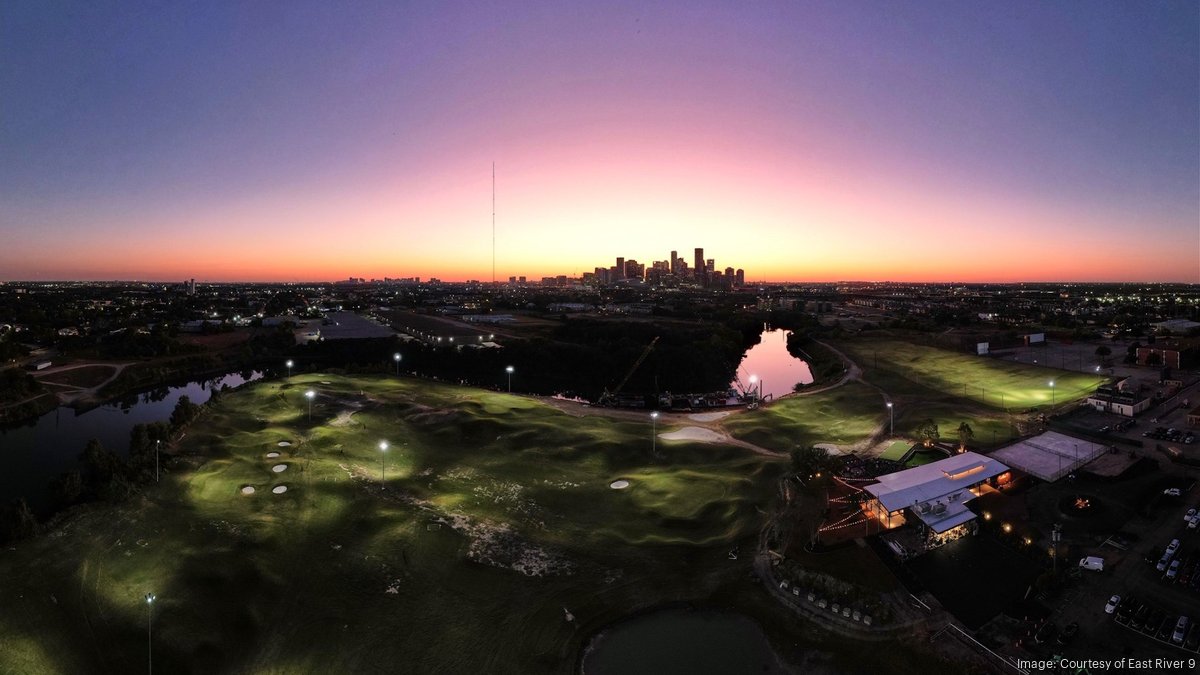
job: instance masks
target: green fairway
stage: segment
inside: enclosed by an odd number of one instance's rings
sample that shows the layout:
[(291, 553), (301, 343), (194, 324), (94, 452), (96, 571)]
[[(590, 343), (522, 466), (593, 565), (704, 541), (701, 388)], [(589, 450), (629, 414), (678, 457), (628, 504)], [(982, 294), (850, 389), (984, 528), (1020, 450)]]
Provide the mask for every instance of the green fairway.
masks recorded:
[[(732, 543), (756, 535), (783, 462), (731, 447), (659, 440), (657, 458), (651, 454), (649, 424), (599, 417), (574, 417), (528, 398), (409, 380), (312, 375), (258, 384), (227, 395), (188, 430), (178, 450), (189, 458), (133, 504), (88, 506), (51, 531), (0, 555), (0, 636), (0, 673), (135, 672), (146, 665), (147, 592), (153, 592), (155, 670), (174, 673), (245, 672), (569, 672), (582, 639), (591, 631), (641, 607), (705, 597), (723, 579), (745, 577), (748, 561), (733, 563), (724, 555)], [(310, 422), (302, 393), (316, 391)], [(609, 489), (617, 478), (630, 482), (624, 490)], [(564, 607), (577, 619), (564, 621)]]
[(894, 461), (900, 461), (908, 452), (912, 446), (912, 442), (902, 441), (894, 441), (878, 456), (882, 459)]
[(1084, 398), (1107, 379), (1101, 376), (1047, 368), (918, 345), (898, 340), (863, 339), (842, 341), (837, 344), (867, 372), (867, 379), (894, 394), (904, 386), (891, 378), (897, 378), (945, 394), (973, 400), (995, 409), (1016, 410), (1063, 404)]
[(860, 382), (851, 381), (840, 387), (812, 395), (787, 397), (758, 410), (737, 415), (726, 420), (723, 426), (735, 437), (784, 453), (796, 447), (819, 443), (852, 444), (867, 438), (882, 424), (887, 423), (887, 411), (880, 392)]

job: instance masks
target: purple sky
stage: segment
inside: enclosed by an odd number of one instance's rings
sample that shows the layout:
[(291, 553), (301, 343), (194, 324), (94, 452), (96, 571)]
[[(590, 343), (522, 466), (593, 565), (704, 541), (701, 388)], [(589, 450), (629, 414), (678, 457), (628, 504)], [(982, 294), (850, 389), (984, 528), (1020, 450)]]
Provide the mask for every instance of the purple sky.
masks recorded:
[(1200, 9), (1196, 2), (944, 2), (718, 3), (668, 3), (420, 3), (8, 2), (0, 12), (0, 278), (298, 279), (412, 275), (486, 279), (490, 273), (491, 163), (498, 166), (498, 273), (535, 275), (584, 272), (620, 254), (647, 262), (698, 246), (756, 279), (1159, 280), (1200, 282)]

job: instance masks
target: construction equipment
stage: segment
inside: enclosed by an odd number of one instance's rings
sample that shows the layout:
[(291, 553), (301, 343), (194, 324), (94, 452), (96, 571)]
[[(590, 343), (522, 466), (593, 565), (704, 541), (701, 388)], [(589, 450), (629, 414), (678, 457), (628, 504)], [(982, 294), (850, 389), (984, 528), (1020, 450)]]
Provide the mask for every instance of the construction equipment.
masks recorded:
[(660, 337), (655, 337), (646, 347), (638, 358), (629, 370), (613, 390), (606, 389), (601, 396), (597, 403), (600, 405), (614, 405), (617, 401), (617, 397), (624, 386), (649, 355), (654, 348)]

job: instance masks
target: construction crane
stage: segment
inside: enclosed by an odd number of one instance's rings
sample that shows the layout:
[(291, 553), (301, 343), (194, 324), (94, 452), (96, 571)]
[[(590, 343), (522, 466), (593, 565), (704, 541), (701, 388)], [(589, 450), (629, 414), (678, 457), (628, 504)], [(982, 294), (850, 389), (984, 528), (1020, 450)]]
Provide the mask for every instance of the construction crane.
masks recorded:
[(610, 391), (606, 389), (597, 402), (601, 405), (611, 405), (616, 402), (616, 398), (624, 386), (652, 351), (660, 337), (655, 337), (646, 347), (638, 358), (616, 387)]

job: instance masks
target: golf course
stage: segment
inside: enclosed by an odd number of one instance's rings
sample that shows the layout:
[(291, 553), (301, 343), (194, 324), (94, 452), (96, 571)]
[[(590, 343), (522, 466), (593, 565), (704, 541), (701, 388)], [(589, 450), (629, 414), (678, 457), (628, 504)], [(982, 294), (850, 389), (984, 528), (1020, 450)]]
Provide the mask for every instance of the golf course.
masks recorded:
[[(866, 651), (781, 613), (750, 574), (750, 553), (769, 518), (791, 448), (830, 442), (849, 450), (911, 435), (919, 418), (934, 418), (947, 434), (961, 421), (970, 421), (983, 441), (1002, 441), (1015, 432), (1006, 413), (980, 401), (964, 399), (953, 389), (968, 380), (1008, 392), (1013, 404), (1037, 404), (1047, 371), (895, 342), (886, 344), (901, 357), (875, 366), (867, 356), (877, 345), (862, 342), (844, 346), (864, 368), (838, 385), (708, 421), (670, 414), (653, 422), (645, 413), (605, 410), (417, 379), (316, 373), (248, 384), (219, 397), (171, 443), (166, 473), (127, 502), (88, 504), (68, 511), (37, 535), (0, 551), (0, 673), (136, 672), (152, 664), (158, 673), (316, 673), (347, 672), (573, 673), (590, 636), (633, 614), (674, 603), (714, 604), (756, 617), (774, 642), (826, 657), (835, 671), (856, 672), (885, 663), (895, 671), (898, 648), (917, 673), (928, 654), (915, 646)], [(1086, 376), (1060, 376), (1065, 397), (1099, 379)], [(890, 421), (885, 401), (895, 401), (897, 418)]]
[[(650, 424), (597, 417), (574, 417), (533, 399), (411, 380), (313, 375), (256, 384), (222, 397), (177, 442), (175, 467), (134, 502), (79, 508), (55, 529), (1, 554), (0, 673), (133, 672), (146, 666), (149, 620), (158, 672), (393, 672), (388, 664), (407, 663), (412, 672), (548, 672), (569, 669), (583, 635), (636, 609), (700, 596), (728, 574), (730, 543), (755, 534), (783, 463), (741, 449), (661, 439), (652, 453)], [(313, 391), (311, 417), (305, 391)]]

